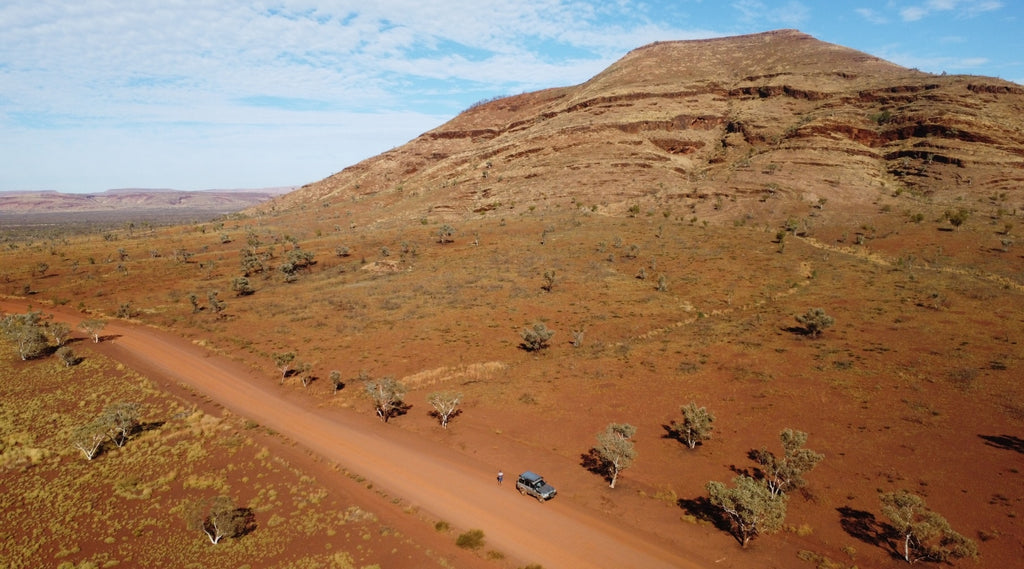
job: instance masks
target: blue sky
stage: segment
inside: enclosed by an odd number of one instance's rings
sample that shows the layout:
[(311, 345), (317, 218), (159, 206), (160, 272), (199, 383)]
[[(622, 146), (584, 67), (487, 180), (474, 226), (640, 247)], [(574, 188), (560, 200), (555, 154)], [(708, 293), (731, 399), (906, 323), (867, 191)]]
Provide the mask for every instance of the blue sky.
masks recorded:
[(922, 71), (990, 75), (1024, 84), (1023, 2), (1016, 0), (592, 0), (267, 0), (3, 0), (0, 13), (0, 190), (48, 190), (91, 192), (127, 187), (194, 189), (288, 186), (312, 182), (416, 137), (484, 98), (584, 82), (632, 49), (656, 41), (695, 39), (791, 28)]

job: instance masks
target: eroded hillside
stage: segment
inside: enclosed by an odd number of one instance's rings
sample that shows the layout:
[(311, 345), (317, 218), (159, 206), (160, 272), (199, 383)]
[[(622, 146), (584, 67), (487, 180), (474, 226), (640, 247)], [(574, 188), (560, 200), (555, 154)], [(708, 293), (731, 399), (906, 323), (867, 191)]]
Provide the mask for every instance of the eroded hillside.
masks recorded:
[(717, 199), (736, 205), (715, 208), (725, 216), (743, 212), (784, 219), (798, 203), (824, 199), (842, 207), (844, 216), (870, 208), (880, 195), (905, 192), (941, 200), (964, 193), (1017, 195), (1022, 177), (1024, 89), (1012, 83), (983, 77), (937, 76), (903, 68), (856, 51), (822, 42), (794, 30), (734, 38), (660, 43), (637, 49), (583, 85), (508, 97), (481, 104), (407, 144), (296, 191), (275, 204), (278, 209), (349, 200), (369, 200), (392, 216), (408, 220), (432, 213), (503, 213), (510, 208), (560, 204), (618, 216), (634, 204), (646, 209), (690, 209)]

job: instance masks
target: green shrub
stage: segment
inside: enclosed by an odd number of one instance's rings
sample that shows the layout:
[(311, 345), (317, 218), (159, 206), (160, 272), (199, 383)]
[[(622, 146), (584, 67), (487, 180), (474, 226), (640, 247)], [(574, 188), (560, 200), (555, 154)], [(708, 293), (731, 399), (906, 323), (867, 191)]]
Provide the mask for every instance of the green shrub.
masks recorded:
[(483, 530), (477, 529), (473, 529), (459, 535), (456, 540), (456, 545), (461, 548), (466, 549), (476, 550), (482, 547), (485, 543)]

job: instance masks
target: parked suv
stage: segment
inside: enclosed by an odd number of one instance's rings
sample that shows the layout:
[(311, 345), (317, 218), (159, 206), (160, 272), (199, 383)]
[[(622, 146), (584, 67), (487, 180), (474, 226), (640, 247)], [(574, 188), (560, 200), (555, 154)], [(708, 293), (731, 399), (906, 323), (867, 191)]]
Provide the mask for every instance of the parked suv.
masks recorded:
[(542, 502), (553, 498), (557, 492), (555, 488), (545, 482), (542, 476), (530, 471), (526, 471), (519, 476), (516, 483), (516, 488), (521, 494), (533, 496)]

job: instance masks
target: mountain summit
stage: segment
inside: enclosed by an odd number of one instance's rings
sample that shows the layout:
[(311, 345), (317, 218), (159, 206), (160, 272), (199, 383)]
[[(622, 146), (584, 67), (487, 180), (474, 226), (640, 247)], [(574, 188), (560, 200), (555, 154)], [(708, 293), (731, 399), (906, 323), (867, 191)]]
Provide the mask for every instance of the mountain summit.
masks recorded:
[(870, 206), (880, 192), (949, 197), (966, 191), (998, 193), (1019, 191), (1024, 161), (1023, 87), (1003, 80), (976, 76), (936, 75), (902, 67), (858, 51), (827, 43), (793, 29), (751, 35), (694, 41), (660, 42), (636, 49), (585, 83), (480, 102), (445, 124), (405, 144), (294, 192), (274, 203), (275, 209), (340, 200), (368, 200), (387, 211), (385, 218), (414, 219), (430, 213), (456, 216), (497, 211), (514, 206), (539, 207), (571, 204), (614, 216), (636, 206), (663, 209), (694, 208), (706, 199), (716, 203), (711, 217), (757, 206), (770, 216), (785, 216), (786, 203), (830, 201), (849, 212)]

